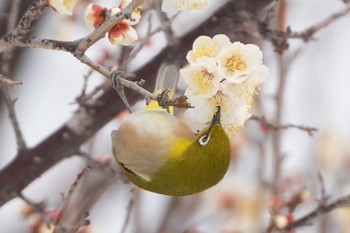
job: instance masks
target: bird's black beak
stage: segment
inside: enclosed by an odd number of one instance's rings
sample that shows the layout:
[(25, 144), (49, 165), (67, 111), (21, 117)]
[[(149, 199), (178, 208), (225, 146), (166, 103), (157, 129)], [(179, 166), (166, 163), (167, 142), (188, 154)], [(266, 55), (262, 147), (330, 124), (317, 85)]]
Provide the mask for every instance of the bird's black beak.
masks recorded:
[(215, 114), (214, 114), (210, 125), (208, 129), (207, 134), (209, 135), (214, 125), (221, 125), (221, 119), (220, 121), (221, 115), (221, 109), (219, 105), (217, 108), (217, 110)]
[(214, 126), (217, 125), (221, 125), (221, 121), (220, 119), (221, 115), (221, 111), (220, 106), (218, 106), (216, 111), (215, 114), (214, 114), (210, 125), (206, 132), (199, 138), (199, 143), (202, 147), (203, 146), (207, 145), (210, 139), (211, 132)]
[(216, 113), (214, 115), (211, 123), (211, 127), (214, 125), (218, 124), (221, 125), (221, 119), (220, 121), (221, 115), (221, 107), (219, 106), (218, 105)]

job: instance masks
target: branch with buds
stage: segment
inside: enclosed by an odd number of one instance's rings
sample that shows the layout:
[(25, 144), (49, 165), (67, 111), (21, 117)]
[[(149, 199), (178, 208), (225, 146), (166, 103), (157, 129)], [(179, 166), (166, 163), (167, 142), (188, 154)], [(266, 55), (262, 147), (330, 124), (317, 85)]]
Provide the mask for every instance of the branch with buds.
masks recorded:
[(267, 121), (265, 117), (261, 116), (251, 116), (251, 118), (250, 119), (261, 123), (262, 127), (267, 129), (268, 130), (283, 130), (291, 128), (300, 129), (298, 130), (304, 131), (310, 135), (311, 136), (313, 136), (316, 131), (317, 133), (318, 129), (314, 127), (313, 127), (295, 124), (291, 123), (283, 124), (278, 124)]

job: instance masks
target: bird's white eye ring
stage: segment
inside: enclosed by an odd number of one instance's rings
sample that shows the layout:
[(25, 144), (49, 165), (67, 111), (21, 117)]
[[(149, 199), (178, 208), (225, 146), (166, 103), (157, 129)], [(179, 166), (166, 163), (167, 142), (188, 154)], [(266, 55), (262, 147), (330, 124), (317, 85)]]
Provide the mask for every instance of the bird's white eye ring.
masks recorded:
[(200, 137), (198, 141), (201, 146), (203, 146), (207, 145), (210, 140), (210, 135), (204, 134), (206, 135), (202, 135), (204, 136)]

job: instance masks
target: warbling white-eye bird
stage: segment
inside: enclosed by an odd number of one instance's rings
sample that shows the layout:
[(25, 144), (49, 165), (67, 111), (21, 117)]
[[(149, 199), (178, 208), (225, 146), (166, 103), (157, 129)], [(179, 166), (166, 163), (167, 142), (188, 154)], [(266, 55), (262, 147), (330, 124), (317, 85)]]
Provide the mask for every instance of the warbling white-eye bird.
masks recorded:
[[(118, 130), (112, 132), (113, 153), (116, 160), (129, 179), (136, 185), (146, 190), (162, 194), (176, 196), (183, 196), (197, 193), (207, 189), (218, 183), (224, 176), (229, 166), (230, 160), (230, 144), (229, 139), (220, 123), (220, 106), (214, 115), (210, 125), (196, 136), (186, 124), (176, 117), (164, 110), (157, 109), (151, 110), (146, 109), (132, 113), (122, 122)], [(165, 79), (172, 78), (170, 96), (174, 95), (178, 77), (169, 77), (170, 72), (158, 72), (155, 94), (164, 90)], [(175, 66), (162, 68), (159, 70), (173, 70)]]

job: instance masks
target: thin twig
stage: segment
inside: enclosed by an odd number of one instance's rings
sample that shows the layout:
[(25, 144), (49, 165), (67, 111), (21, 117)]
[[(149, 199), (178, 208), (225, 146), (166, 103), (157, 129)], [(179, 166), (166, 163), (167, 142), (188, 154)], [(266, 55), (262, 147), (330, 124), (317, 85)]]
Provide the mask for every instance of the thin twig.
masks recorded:
[(123, 226), (121, 232), (121, 233), (125, 233), (129, 224), (130, 219), (132, 211), (134, 208), (135, 204), (138, 194), (137, 190), (134, 188), (132, 188), (131, 193), (131, 197), (130, 197), (126, 212), (126, 216), (124, 220)]
[(76, 155), (86, 160), (88, 164), (95, 168), (96, 168), (100, 171), (103, 171), (110, 175), (118, 175), (119, 177), (120, 173), (117, 170), (112, 167), (109, 162), (105, 163), (104, 164), (97, 161), (89, 156), (90, 155), (84, 152), (80, 151), (76, 154)]
[(301, 39), (305, 42), (309, 42), (317, 32), (325, 28), (337, 20), (349, 14), (350, 10), (350, 3), (347, 3), (345, 8), (327, 17), (318, 23), (314, 25), (299, 32), (292, 31), (291, 27), (287, 25), (286, 29), (282, 28), (276, 29), (271, 29), (268, 20), (261, 21), (254, 16), (251, 17), (251, 20), (256, 23), (259, 33), (265, 38), (271, 41), (275, 47), (275, 49), (278, 53), (282, 54), (284, 50), (288, 49), (289, 46), (288, 39)]
[[(180, 13), (179, 12), (177, 13), (167, 20), (163, 22), (160, 26), (153, 30), (148, 36), (149, 37), (151, 37), (156, 34), (163, 31), (165, 32), (166, 31), (170, 28), (173, 22)], [(169, 40), (171, 40), (173, 44), (176, 42), (176, 39), (170, 39), (169, 37)]]
[[(277, 54), (278, 72), (278, 81), (277, 88), (275, 96), (275, 107), (276, 111), (275, 113), (275, 117), (277, 125), (280, 125), (282, 121), (283, 113), (284, 96), (287, 79), (288, 67), (284, 60), (283, 56)], [(273, 179), (272, 184), (272, 192), (276, 195), (278, 195), (278, 191), (280, 183), (281, 173), (282, 160), (283, 160), (281, 148), (282, 139), (282, 135), (279, 129), (278, 131), (272, 132), (272, 139), (273, 161), (273, 171), (272, 175)], [(279, 1), (278, 20), (278, 27), (285, 27), (279, 22), (285, 22), (285, 18), (286, 6), (285, 0)]]
[(321, 196), (319, 200), (318, 200), (320, 205), (322, 206), (325, 205), (330, 196), (328, 195), (327, 195), (326, 191), (323, 177), (320, 171), (317, 172), (317, 176), (320, 186), (320, 192)]
[(0, 84), (2, 85), (6, 85), (12, 87), (16, 87), (20, 86), (24, 84), (23, 81), (16, 81), (6, 78), (0, 74)]
[[(0, 92), (3, 96), (9, 112), (9, 117), (15, 132), (17, 144), (18, 151), (22, 151), (26, 150), (26, 144), (22, 132), (20, 128), (15, 109), (15, 104), (18, 99), (12, 99), (11, 94), (8, 88), (8, 85), (3, 85), (5, 86), (0, 87)], [(14, 49), (12, 48), (3, 53), (1, 59), (2, 66), (0, 72), (5, 75), (10, 75), (11, 71), (10, 63), (13, 59), (13, 55)], [(12, 2), (12, 5), (10, 15), (8, 22), (7, 29), (9, 31), (15, 27), (18, 15), (20, 1), (17, 0)], [(0, 77), (0, 83), (15, 84), (17, 83), (13, 81), (12, 82), (7, 79)]]
[(120, 66), (121, 71), (126, 70), (127, 65), (140, 53), (151, 36), (150, 37), (152, 25), (152, 15), (151, 13), (147, 19), (148, 23), (146, 38), (142, 40), (142, 41), (129, 55), (129, 56), (124, 59), (123, 60)]
[(315, 33), (328, 26), (335, 21), (347, 15), (350, 11), (350, 3), (348, 3), (345, 8), (329, 16), (323, 20), (312, 26), (306, 29), (301, 32), (292, 32), (289, 36), (289, 38), (301, 38), (306, 42), (310, 40), (313, 36)]
[(106, 81), (101, 84), (95, 87), (93, 90), (86, 94), (86, 92), (84, 95), (80, 95), (80, 96), (76, 98), (76, 102), (74, 103), (77, 103), (81, 105), (87, 105), (87, 102), (90, 100), (99, 93), (101, 92), (101, 93), (109, 88), (110, 88), (110, 83), (107, 81)]
[(3, 96), (9, 112), (9, 118), (12, 124), (16, 136), (17, 146), (18, 151), (23, 151), (27, 149), (26, 145), (20, 126), (18, 121), (17, 116), (15, 109), (15, 104), (17, 100), (17, 99), (12, 100), (9, 90), (5, 87), (0, 88), (0, 94), (1, 92)]
[(280, 124), (269, 122), (268, 122), (264, 116), (251, 116), (250, 119), (251, 120), (257, 121), (267, 127), (267, 129), (276, 131), (281, 130), (283, 130), (291, 128), (299, 129), (299, 130), (307, 132), (310, 136), (313, 136), (316, 131), (318, 131), (318, 129), (314, 127), (307, 126), (290, 123), (286, 124)]
[(4, 38), (0, 39), (0, 53), (13, 47), (28, 48), (38, 48), (51, 50), (64, 51), (74, 53), (74, 49), (76, 48), (77, 44), (77, 42), (73, 41), (61, 41), (49, 39), (45, 39), (24, 35), (26, 36), (5, 36)]
[(68, 193), (64, 199), (62, 205), (62, 209), (64, 209), (68, 202), (70, 197), (71, 197), (77, 188), (83, 176), (87, 174), (87, 173), (91, 171), (91, 167), (89, 166), (87, 166), (78, 174), (76, 179), (72, 185), (71, 186)]
[[(130, 81), (124, 78), (120, 78), (120, 81), (121, 85), (138, 93), (145, 97), (150, 98), (156, 100), (157, 97), (152, 93), (146, 90), (137, 84), (137, 82)], [(107, 70), (107, 69), (95, 62), (85, 55), (82, 56), (77, 58), (80, 60), (80, 61), (86, 64), (90, 67), (97, 71), (101, 74), (107, 78), (110, 78), (111, 74), (111, 72)]]
[[(69, 190), (68, 193), (63, 199), (60, 211), (61, 214), (56, 218), (54, 233), (63, 232), (67, 231), (63, 228), (65, 227), (60, 226), (60, 222), (63, 216), (62, 215), (63, 211), (64, 213), (68, 207), (70, 201), (73, 195), (77, 189), (83, 177), (84, 176), (89, 172), (91, 171), (91, 167), (90, 166), (86, 166), (77, 176), (76, 180), (74, 181)], [(86, 225), (86, 217), (88, 216), (85, 216), (85, 217), (78, 226), (73, 226), (78, 228), (77, 229), (77, 230), (82, 226)]]
[[(162, 1), (155, 1), (154, 4), (156, 12), (158, 17), (161, 22), (172, 22), (174, 18), (178, 16), (179, 14), (180, 13), (175, 14), (175, 16), (171, 19), (170, 20), (166, 13), (161, 10)], [(161, 30), (164, 32), (167, 42), (168, 45), (173, 45), (178, 42), (173, 31), (169, 24), (165, 24), (164, 26), (166, 26)], [(163, 26), (163, 23), (162, 24)]]
[[(180, 13), (177, 13), (169, 19), (168, 17), (167, 20), (162, 22), (162, 24), (152, 31), (151, 17), (152, 16), (148, 17), (148, 26), (146, 36), (147, 37), (143, 38), (139, 46), (135, 48), (129, 56), (123, 62), (121, 66), (120, 67), (122, 71), (126, 67), (128, 63), (129, 64), (131, 60), (133, 60), (136, 56), (144, 47), (150, 39), (151, 37), (160, 32), (165, 32), (169, 30), (174, 20), (179, 14)], [(172, 38), (173, 39), (168, 38), (169, 36), (167, 38), (167, 40), (171, 40), (173, 45), (176, 41), (176, 39)]]
[(48, 217), (46, 213), (45, 212), (43, 207), (44, 207), (43, 203), (34, 203), (26, 197), (21, 193), (16, 193), (17, 196), (24, 201), (27, 205), (34, 210), (36, 214), (40, 217), (43, 222), (44, 222), (49, 226), (54, 224), (54, 221)]
[(88, 74), (85, 74), (83, 78), (84, 78), (84, 81), (81, 93), (81, 97), (84, 97), (86, 94), (86, 92), (88, 84), (89, 79), (91, 76), (94, 70), (93, 69), (89, 69), (87, 73)]
[(344, 207), (348, 207), (350, 204), (350, 195), (346, 195), (328, 204), (320, 205), (312, 211), (304, 216), (298, 219), (292, 223), (287, 226), (282, 232), (290, 232), (290, 231), (301, 227), (306, 226), (311, 224), (313, 220), (338, 208)]

